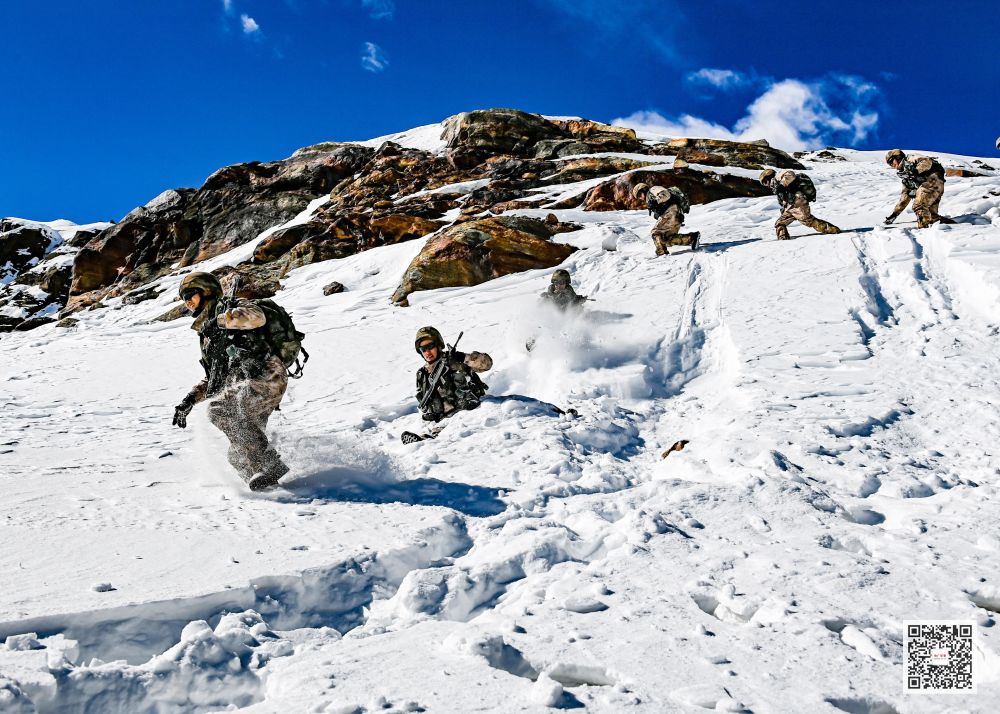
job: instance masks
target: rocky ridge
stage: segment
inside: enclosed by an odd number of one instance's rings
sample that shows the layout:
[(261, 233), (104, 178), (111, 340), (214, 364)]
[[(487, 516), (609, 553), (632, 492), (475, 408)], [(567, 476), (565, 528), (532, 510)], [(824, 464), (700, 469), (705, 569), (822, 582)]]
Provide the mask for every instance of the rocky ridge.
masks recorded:
[[(263, 235), (249, 259), (219, 272), (222, 277), (239, 272), (241, 296), (255, 298), (274, 295), (285, 275), (295, 268), (437, 233), (407, 269), (393, 298), (401, 306), (412, 291), (475, 284), (512, 272), (556, 265), (574, 249), (551, 241), (553, 235), (574, 229), (553, 216), (545, 221), (504, 215), (517, 209), (578, 207), (599, 211), (643, 208), (630, 192), (637, 182), (684, 188), (695, 205), (725, 198), (766, 195), (752, 178), (711, 170), (720, 167), (758, 169), (764, 166), (804, 168), (796, 159), (761, 142), (745, 143), (703, 139), (677, 139), (667, 142), (640, 141), (633, 130), (583, 119), (553, 119), (509, 108), (464, 112), (441, 122), (441, 149), (433, 151), (386, 141), (375, 147), (357, 143), (329, 142), (306, 147), (284, 160), (238, 164), (215, 171), (200, 188), (169, 189), (116, 223), (73, 239), (72, 252), (60, 252), (44, 230), (8, 220), (0, 224), (0, 265), (10, 264), (0, 295), (0, 331), (28, 329), (83, 310), (104, 306), (106, 300), (120, 296), (127, 305), (157, 296), (156, 279), (222, 254)], [(554, 201), (548, 193), (553, 186), (604, 179), (584, 192)], [(301, 215), (318, 197), (327, 199), (303, 220)], [(675, 157), (672, 167), (663, 157)]]

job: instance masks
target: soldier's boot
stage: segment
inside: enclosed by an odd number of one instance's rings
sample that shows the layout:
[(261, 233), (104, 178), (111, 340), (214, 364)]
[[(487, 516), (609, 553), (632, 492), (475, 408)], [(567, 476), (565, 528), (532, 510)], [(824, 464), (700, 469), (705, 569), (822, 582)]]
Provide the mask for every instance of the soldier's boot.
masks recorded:
[(653, 239), (655, 247), (655, 254), (658, 256), (668, 255), (668, 238), (664, 236), (654, 235)]
[(777, 240), (789, 240), (791, 237), (787, 229), (787, 225), (781, 224), (776, 224), (775, 229)]
[(281, 478), (290, 471), (289, 467), (285, 464), (277, 453), (273, 448), (268, 448), (260, 460), (261, 466), (260, 470), (253, 474), (248, 481), (251, 490), (261, 490), (277, 484)]
[(687, 246), (692, 248), (692, 250), (696, 250), (698, 244), (700, 233), (695, 232), (690, 233), (678, 234), (671, 237), (666, 241), (669, 246)]
[(914, 210), (917, 215), (917, 228), (921, 229), (929, 227), (933, 223), (933, 219), (930, 213), (925, 209)]
[(806, 223), (806, 224), (818, 232), (825, 234), (838, 234), (842, 231), (838, 227), (824, 220), (812, 216), (810, 221)]

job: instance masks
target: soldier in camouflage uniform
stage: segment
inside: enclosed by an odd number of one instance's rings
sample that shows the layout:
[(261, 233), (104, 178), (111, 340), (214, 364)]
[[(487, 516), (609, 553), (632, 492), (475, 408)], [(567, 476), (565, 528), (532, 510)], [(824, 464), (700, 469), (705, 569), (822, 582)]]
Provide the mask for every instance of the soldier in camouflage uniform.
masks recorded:
[(884, 221), (886, 225), (891, 224), (913, 199), (913, 210), (918, 219), (917, 228), (927, 228), (934, 222), (955, 223), (952, 219), (941, 216), (938, 212), (944, 189), (944, 170), (940, 163), (931, 158), (919, 156), (908, 157), (900, 149), (892, 149), (885, 155), (886, 163), (896, 170), (903, 184), (899, 200), (891, 213)]
[(815, 188), (808, 176), (799, 177), (794, 171), (786, 170), (779, 175), (772, 169), (765, 169), (758, 178), (761, 184), (771, 189), (777, 197), (782, 210), (781, 214), (775, 224), (775, 229), (778, 241), (790, 239), (788, 226), (797, 220), (804, 225), (824, 234), (837, 234), (841, 232), (839, 228), (828, 222), (811, 215), (810, 201), (815, 199)]
[(658, 219), (651, 232), (657, 256), (668, 255), (668, 246), (688, 246), (693, 250), (698, 250), (700, 243), (700, 232), (678, 233), (690, 208), (688, 199), (681, 189), (674, 187), (665, 188), (660, 186), (651, 187), (644, 183), (639, 183), (632, 190), (633, 197), (640, 200), (645, 199), (649, 213)]
[(239, 299), (224, 299), (220, 281), (211, 273), (193, 272), (183, 279), (178, 292), (195, 317), (192, 327), (199, 335), (205, 379), (198, 383), (175, 409), (173, 424), (185, 429), (187, 416), (197, 403), (209, 399), (209, 419), (230, 441), (228, 461), (255, 491), (273, 485), (289, 470), (269, 443), (265, 431), (269, 415), (278, 408), (289, 382), (285, 366), (269, 344), (261, 329), (267, 321), (264, 311), (252, 302)]
[(561, 311), (565, 311), (570, 308), (580, 308), (587, 298), (576, 293), (571, 284), (571, 278), (569, 272), (563, 268), (552, 273), (550, 285), (540, 296), (546, 303), (554, 306)]
[(417, 352), (423, 357), (424, 363), (416, 372), (417, 401), (422, 403), (430, 388), (431, 376), (440, 359), (448, 359), (447, 368), (432, 395), (422, 408), (422, 418), (426, 421), (438, 422), (460, 410), (470, 410), (478, 407), (487, 387), (477, 375), (492, 368), (492, 359), (488, 354), (477, 352), (463, 353), (456, 350), (445, 352), (446, 346), (439, 331), (433, 327), (424, 327), (417, 331), (414, 344)]

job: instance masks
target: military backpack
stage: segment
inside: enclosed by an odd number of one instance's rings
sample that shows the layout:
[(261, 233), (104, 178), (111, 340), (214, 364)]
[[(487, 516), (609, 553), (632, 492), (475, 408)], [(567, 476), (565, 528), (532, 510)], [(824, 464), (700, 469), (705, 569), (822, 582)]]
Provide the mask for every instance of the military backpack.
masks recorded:
[(815, 186), (811, 178), (806, 174), (802, 173), (797, 176), (798, 185), (797, 190), (803, 194), (808, 202), (812, 202), (816, 200), (817, 195)]
[[(310, 357), (301, 344), (306, 335), (297, 329), (289, 313), (280, 305), (269, 299), (253, 301), (265, 313), (266, 323), (261, 329), (274, 354), (280, 358), (288, 371), (288, 377), (297, 378), (301, 377), (304, 366)], [(299, 356), (301, 352), (302, 358), (300, 362)]]

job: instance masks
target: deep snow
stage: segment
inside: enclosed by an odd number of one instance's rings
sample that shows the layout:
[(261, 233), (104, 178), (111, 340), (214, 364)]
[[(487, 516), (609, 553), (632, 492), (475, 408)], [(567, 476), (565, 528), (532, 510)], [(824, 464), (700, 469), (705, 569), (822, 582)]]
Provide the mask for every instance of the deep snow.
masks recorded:
[[(297, 269), (277, 297), (305, 332), (312, 361), (272, 422), (271, 433), (294, 470), (273, 493), (250, 494), (224, 463), (224, 440), (196, 408), (185, 432), (170, 428), (171, 408), (200, 376), (191, 322), (150, 323), (172, 303), (179, 275), (160, 281), (166, 292), (153, 302), (83, 313), (72, 331), (49, 326), (0, 339), (0, 480), (3, 486), (0, 567), (9, 577), (0, 604), (0, 683), (0, 711), (210, 711), (232, 705), (251, 711), (534, 711), (582, 705), (594, 712), (988, 712), (1000, 710), (1000, 550), (997, 443), (1000, 436), (1000, 194), (997, 177), (948, 179), (942, 211), (961, 223), (918, 231), (909, 212), (890, 228), (880, 226), (898, 194), (898, 181), (876, 152), (838, 151), (848, 162), (809, 162), (820, 195), (814, 212), (846, 230), (826, 237), (793, 225), (794, 242), (774, 241), (775, 199), (739, 199), (693, 207), (687, 226), (701, 231), (706, 249), (654, 259), (646, 213), (555, 212), (586, 227), (558, 238), (581, 248), (566, 263), (580, 292), (594, 298), (578, 320), (543, 312), (536, 302), (550, 271), (532, 271), (476, 286), (414, 294), (409, 309), (392, 307), (388, 299), (422, 240)], [(413, 396), (413, 332), (427, 323), (494, 357), (489, 397), (480, 409), (455, 416), (437, 440), (403, 447), (397, 434), (420, 424)], [(920, 619), (977, 621), (979, 690), (969, 694), (910, 693), (904, 686), (903, 621)], [(414, 130), (411, 143), (435, 149), (437, 127)], [(201, 267), (237, 262), (253, 249), (250, 243)], [(324, 298), (322, 285), (342, 281), (348, 292)], [(554, 198), (580, 191), (587, 183), (553, 188)], [(677, 439), (690, 440), (685, 450), (660, 456)], [(971, 166), (972, 158), (947, 156), (946, 165)]]

